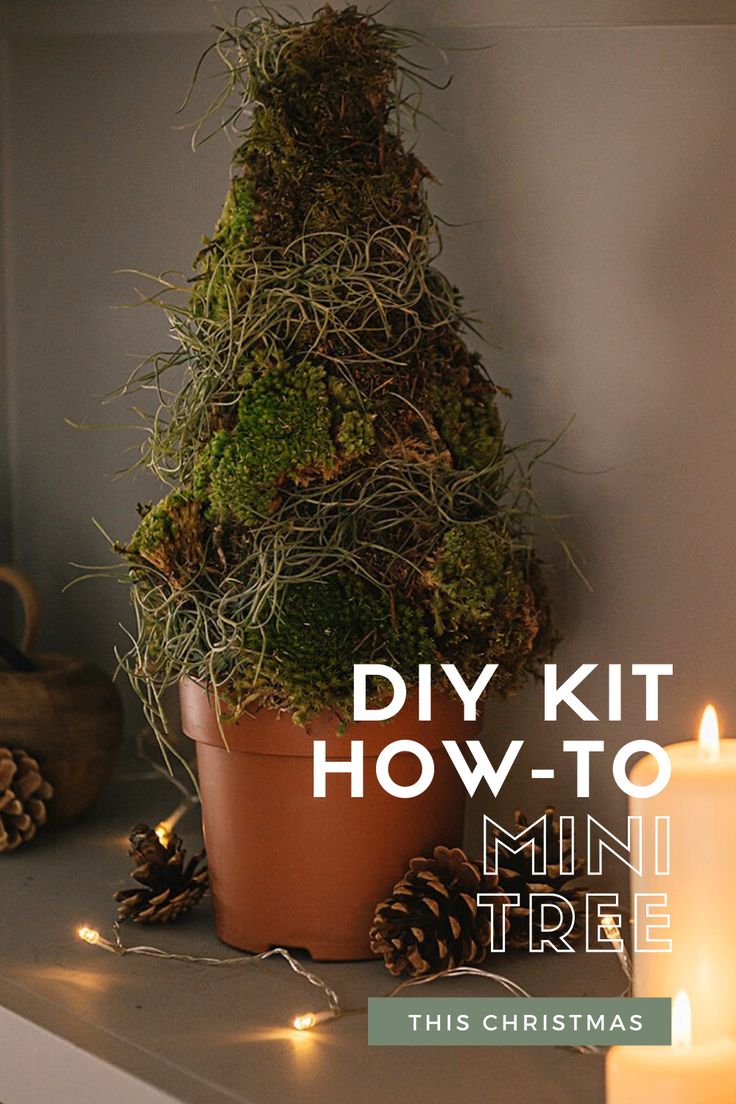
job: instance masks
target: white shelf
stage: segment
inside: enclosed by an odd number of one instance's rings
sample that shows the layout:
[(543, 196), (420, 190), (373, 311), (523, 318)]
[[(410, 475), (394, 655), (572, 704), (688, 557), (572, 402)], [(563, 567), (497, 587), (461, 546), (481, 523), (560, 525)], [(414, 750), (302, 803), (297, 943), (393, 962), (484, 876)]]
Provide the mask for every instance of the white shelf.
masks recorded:
[[(497, 1048), (471, 1052), (431, 1048), (368, 1048), (365, 1015), (349, 1016), (314, 1032), (298, 1035), (288, 1025), (294, 1014), (315, 1006), (314, 992), (280, 961), (208, 968), (135, 956), (120, 958), (79, 942), (75, 928), (84, 921), (106, 932), (114, 916), (113, 891), (127, 881), (126, 831), (136, 820), (156, 821), (176, 803), (175, 792), (165, 784), (127, 781), (113, 787), (102, 809), (90, 822), (62, 832), (40, 836), (36, 844), (0, 860), (2, 903), (0, 918), (0, 1098), (4, 1104), (130, 1104), (221, 1104), (234, 1101), (244, 1104), (345, 1104), (348, 1084), (351, 1104), (372, 1104), (386, 1099), (387, 1085), (392, 1099), (442, 1104), (462, 1099), (488, 1099), (489, 1085), (503, 1086), (504, 1104), (529, 1104), (529, 1100), (603, 1102), (603, 1061), (557, 1049), (518, 1050)], [(620, 991), (620, 975), (614, 961), (555, 955), (542, 957), (512, 956), (493, 965), (539, 995), (611, 995)], [(125, 943), (149, 943), (173, 951), (221, 956), (231, 953), (213, 936), (209, 902), (172, 928), (125, 928)], [(314, 968), (338, 990), (346, 1008), (364, 1007), (368, 996), (386, 994), (393, 981), (378, 962), (319, 965)], [(451, 981), (441, 990), (445, 995), (482, 995), (480, 983)], [(187, 823), (182, 832), (196, 845), (195, 824)]]

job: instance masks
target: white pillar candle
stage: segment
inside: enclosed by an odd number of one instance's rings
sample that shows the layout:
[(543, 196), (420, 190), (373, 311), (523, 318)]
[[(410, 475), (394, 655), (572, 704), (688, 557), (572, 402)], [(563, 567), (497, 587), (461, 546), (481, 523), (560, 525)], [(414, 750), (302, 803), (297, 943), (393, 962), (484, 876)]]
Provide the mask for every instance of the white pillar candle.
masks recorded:
[(667, 1104), (733, 1104), (736, 1099), (736, 1042), (726, 1038), (693, 1046), (688, 1032), (689, 1002), (685, 992), (678, 994), (673, 1015), (673, 1043), (671, 1047), (612, 1047), (606, 1058), (606, 1104), (657, 1104), (661, 1101)]
[[(636, 913), (636, 894), (667, 894), (670, 928), (652, 932), (656, 939), (671, 940), (671, 952), (634, 950), (634, 996), (673, 996), (679, 989), (687, 990), (691, 999), (695, 1043), (708, 1042), (726, 1034), (736, 1037), (736, 876), (732, 873), (736, 846), (736, 740), (719, 740), (717, 717), (712, 707), (705, 709), (699, 739), (667, 746), (666, 750), (673, 767), (669, 784), (655, 797), (629, 799), (629, 814), (642, 817), (643, 866), (641, 875), (632, 874), (632, 912)], [(669, 875), (655, 873), (655, 817), (669, 817), (671, 848)], [(646, 755), (632, 768), (631, 779), (638, 787), (650, 784), (658, 773), (654, 758)], [(643, 920), (640, 908), (635, 930), (640, 947), (644, 945)]]

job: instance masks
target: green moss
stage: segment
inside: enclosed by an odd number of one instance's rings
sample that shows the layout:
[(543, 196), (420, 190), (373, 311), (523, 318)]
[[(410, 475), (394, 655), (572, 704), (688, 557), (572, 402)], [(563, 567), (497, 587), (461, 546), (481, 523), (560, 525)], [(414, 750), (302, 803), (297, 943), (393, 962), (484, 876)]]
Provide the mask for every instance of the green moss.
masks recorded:
[(231, 184), (213, 239), (205, 239), (205, 244), (197, 259), (199, 273), (191, 299), (193, 312), (198, 316), (206, 316), (217, 319), (228, 315), (238, 297), (240, 258), (248, 247), (249, 235), (255, 204), (250, 181), (236, 177)]
[(348, 573), (340, 573), (319, 582), (289, 587), (277, 622), (269, 632), (269, 649), (278, 665), (279, 679), (289, 684), (299, 721), (322, 709), (336, 707), (349, 713), (352, 705), (353, 665), (358, 662), (383, 662), (391, 665), (406, 675), (409, 681), (416, 680), (416, 663), (436, 661), (436, 649), (419, 612), (399, 598), (392, 600), (389, 594)]
[(145, 575), (139, 570), (143, 562), (149, 563), (179, 588), (198, 573), (206, 556), (207, 539), (201, 507), (188, 490), (173, 491), (156, 505), (141, 509), (142, 519), (130, 542), (121, 549), (136, 570), (135, 577), (139, 586), (145, 590)]
[(349, 391), (333, 388), (324, 368), (306, 360), (292, 367), (282, 358), (257, 358), (240, 375), (242, 391), (233, 428), (218, 431), (204, 450), (194, 476), (194, 494), (208, 502), (211, 518), (233, 518), (249, 524), (269, 513), (278, 498), (278, 488), (286, 478), (296, 483), (307, 482), (314, 477), (329, 478), (343, 462), (364, 454), (376, 441), (371, 415), (361, 410), (347, 409)]
[(171, 493), (154, 506), (150, 506), (142, 510), (142, 519), (128, 545), (128, 549), (131, 553), (145, 555), (156, 551), (164, 544), (175, 541), (178, 535), (178, 525), (176, 515), (179, 507), (191, 500), (188, 496), (177, 491)]
[(493, 527), (485, 525), (467, 525), (450, 529), (445, 535), (430, 576), (433, 593), (433, 608), (437, 630), (441, 633), (457, 627), (462, 623), (483, 620), (493, 608), (504, 579), (509, 556), (508, 542)]
[(446, 533), (432, 569), (427, 575), (439, 648), (456, 655), (465, 666), (471, 666), (483, 652), (501, 666), (494, 677), (494, 691), (510, 693), (522, 685), (542, 642), (542, 631), (547, 625), (547, 601), (543, 582), (535, 562), (526, 549), (515, 550), (506, 534), (487, 524), (456, 527)]
[(497, 462), (501, 454), (502, 444), (502, 431), (495, 399), (496, 389), (489, 381), (479, 381), (472, 387), (450, 378), (445, 381), (434, 383), (430, 390), (429, 400), (435, 422), (443, 438), (446, 442), (458, 467), (469, 470), (479, 470)]
[(342, 418), (336, 439), (347, 456), (356, 457), (370, 450), (375, 443), (375, 432), (372, 416), (361, 411), (351, 410), (346, 412)]
[(238, 405), (237, 420), (232, 430), (222, 430), (216, 434), (203, 456), (195, 476), (195, 492), (208, 499), (213, 517), (232, 516), (244, 523), (251, 523), (268, 512), (276, 497), (278, 482), (288, 475), (297, 478), (311, 468), (326, 474), (335, 464), (336, 454), (330, 431), (331, 414), (324, 369), (307, 362), (291, 367), (281, 358), (246, 370), (242, 376), (243, 394)]
[(270, 64), (252, 64), (250, 98), (261, 106), (254, 113), (247, 140), (234, 157), (244, 181), (249, 181), (256, 199), (252, 224), (252, 241), (270, 246), (284, 245), (311, 231), (366, 233), (387, 225), (416, 225), (425, 211), (421, 186), (427, 171), (387, 125), (392, 106), (391, 87), (396, 74), (397, 54), (389, 32), (350, 7), (339, 12), (325, 9), (318, 12), (307, 33), (272, 36)]
[(249, 182), (236, 177), (232, 182), (220, 220), (218, 237), (225, 252), (229, 247), (241, 248), (247, 245), (247, 232), (250, 225), (255, 207), (255, 201)]
[(146, 389), (169, 368), (184, 375), (181, 389), (174, 397), (163, 387), (148, 446), (150, 468), (168, 473), (182, 487), (147, 513), (124, 552), (132, 564), (140, 637), (127, 660), (131, 675), (159, 691), (185, 675), (215, 682), (234, 712), (254, 705), (289, 709), (300, 721), (327, 707), (350, 713), (354, 662), (386, 662), (414, 681), (418, 662), (453, 661), (469, 676), (488, 660), (500, 663), (490, 693), (518, 689), (550, 644), (546, 592), (531, 552), (525, 516), (535, 512), (518, 461), (505, 444), (496, 403), (498, 390), (467, 343), (461, 297), (433, 264), (438, 243), (426, 194), (428, 171), (404, 145), (400, 103), (415, 105), (411, 61), (401, 52), (415, 40), (349, 7), (338, 12), (326, 7), (305, 23), (280, 18), (266, 7), (220, 35), (216, 54), (227, 66), (228, 96), (240, 97), (250, 120), (233, 160), (234, 176), (216, 229), (198, 257), (190, 304), (169, 312), (176, 349), (141, 368), (138, 379)]

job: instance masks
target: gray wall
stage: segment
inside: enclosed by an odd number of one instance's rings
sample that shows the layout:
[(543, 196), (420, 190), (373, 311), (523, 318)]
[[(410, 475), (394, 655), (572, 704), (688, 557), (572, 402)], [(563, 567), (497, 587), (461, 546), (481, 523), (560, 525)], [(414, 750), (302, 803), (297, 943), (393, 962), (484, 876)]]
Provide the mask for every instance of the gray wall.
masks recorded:
[[(663, 689), (662, 722), (645, 725), (641, 681), (625, 681), (624, 721), (586, 725), (572, 717), (544, 725), (539, 688), (489, 712), (492, 747), (517, 734), (528, 740), (527, 768), (502, 803), (565, 801), (574, 790), (569, 767), (553, 785), (528, 781), (528, 766), (559, 765), (563, 737), (605, 737), (613, 751), (624, 740), (650, 734), (664, 742), (690, 733), (704, 698), (716, 699), (727, 727), (736, 720), (732, 671), (734, 519), (736, 204), (736, 8), (732, 2), (649, 0), (613, 3), (566, 0), (469, 0), (465, 3), (398, 0), (385, 18), (428, 29), (446, 47), (486, 47), (449, 53), (454, 82), (446, 93), (428, 95), (428, 109), (445, 129), (422, 122), (419, 151), (442, 182), (432, 198), (448, 227), (444, 267), (493, 330), (485, 355), (493, 377), (514, 390), (507, 417), (515, 440), (554, 434), (575, 418), (537, 484), (549, 512), (572, 515), (563, 530), (585, 558), (588, 592), (555, 551), (553, 590), (564, 641), (556, 659), (567, 670), (582, 662), (673, 662), (676, 676)], [(0, 449), (0, 553), (8, 555), (8, 483), (12, 483), (12, 555), (40, 579), (47, 609), (46, 642), (109, 660), (118, 620), (126, 616), (126, 593), (108, 584), (60, 590), (75, 573), (69, 562), (102, 563), (109, 557), (91, 516), (117, 537), (131, 531), (135, 501), (152, 495), (145, 481), (111, 481), (134, 437), (124, 430), (77, 433), (63, 419), (124, 420), (122, 408), (97, 408), (93, 399), (122, 381), (131, 355), (147, 353), (165, 340), (165, 328), (154, 312), (113, 310), (133, 298), (133, 279), (114, 270), (185, 268), (216, 217), (227, 180), (228, 148), (219, 138), (192, 156), (186, 134), (172, 129), (175, 110), (201, 47), (208, 41), (209, 5), (203, 1), (15, 3), (5, 5), (6, 55), (2, 136), (6, 342), (0, 358), (0, 417), (6, 419)], [(620, 816), (624, 803), (609, 778), (610, 754), (593, 775), (598, 810)], [(604, 714), (602, 679), (588, 697)]]

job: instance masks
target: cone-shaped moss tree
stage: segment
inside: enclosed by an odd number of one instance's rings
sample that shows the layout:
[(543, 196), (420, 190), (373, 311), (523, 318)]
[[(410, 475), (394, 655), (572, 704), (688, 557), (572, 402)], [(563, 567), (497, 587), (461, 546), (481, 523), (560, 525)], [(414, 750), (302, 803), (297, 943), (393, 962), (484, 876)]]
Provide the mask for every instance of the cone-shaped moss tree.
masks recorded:
[[(494, 386), (466, 344), (460, 296), (433, 265), (439, 243), (424, 191), (428, 170), (402, 143), (403, 89), (413, 73), (400, 35), (351, 8), (336, 13), (326, 7), (311, 22), (295, 24), (268, 15), (222, 33), (218, 52), (227, 59), (230, 86), (251, 121), (235, 156), (233, 178), (214, 237), (204, 242), (187, 306), (169, 306), (177, 348), (139, 372), (137, 381), (158, 386), (163, 396), (143, 460), (169, 484), (169, 494), (144, 514), (124, 553), (130, 572), (139, 633), (127, 664), (155, 715), (161, 690), (188, 674), (213, 686), (229, 712), (262, 704), (290, 710), (301, 723), (323, 707), (349, 716), (354, 662), (387, 662), (415, 681), (418, 662), (454, 662), (470, 679), (487, 660), (501, 664), (491, 686), (497, 694), (515, 691), (550, 648), (545, 586), (529, 543), (533, 508), (519, 460), (504, 442)], [(162, 390), (161, 375), (174, 367), (183, 375), (169, 399)]]

